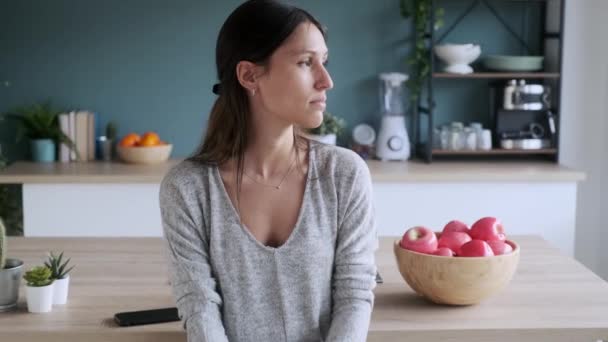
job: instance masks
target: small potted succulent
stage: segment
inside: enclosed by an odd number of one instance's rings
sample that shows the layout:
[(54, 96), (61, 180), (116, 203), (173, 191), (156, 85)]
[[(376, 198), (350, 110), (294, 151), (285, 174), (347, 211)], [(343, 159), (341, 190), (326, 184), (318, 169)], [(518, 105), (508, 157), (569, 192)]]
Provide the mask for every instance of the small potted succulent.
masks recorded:
[(105, 135), (100, 136), (97, 138), (98, 144), (98, 154), (100, 159), (107, 162), (112, 160), (114, 152), (114, 145), (116, 141), (117, 135), (117, 125), (111, 121), (107, 123), (105, 130)]
[(336, 145), (337, 137), (342, 131), (345, 127), (345, 123), (343, 119), (335, 116), (328, 112), (325, 112), (323, 116), (323, 122), (319, 127), (308, 130), (307, 135), (308, 138), (327, 144)]
[(36, 266), (26, 272), (23, 277), (27, 283), (26, 286), (26, 294), (28, 311), (34, 313), (44, 313), (52, 311), (53, 297), (53, 279), (51, 270), (45, 266)]
[(6, 230), (1, 217), (0, 219), (0, 312), (8, 310), (16, 307), (19, 295), (20, 280), (22, 275), (23, 264), (22, 260), (7, 258), (7, 245)]
[(59, 304), (61, 305), (66, 304), (68, 296), (69, 282), (70, 278), (69, 273), (74, 267), (66, 268), (70, 260), (69, 258), (64, 262), (62, 264), (63, 252), (61, 252), (58, 257), (52, 252), (50, 252), (47, 261), (43, 264), (51, 270), (51, 277), (54, 281), (53, 300), (53, 304)]

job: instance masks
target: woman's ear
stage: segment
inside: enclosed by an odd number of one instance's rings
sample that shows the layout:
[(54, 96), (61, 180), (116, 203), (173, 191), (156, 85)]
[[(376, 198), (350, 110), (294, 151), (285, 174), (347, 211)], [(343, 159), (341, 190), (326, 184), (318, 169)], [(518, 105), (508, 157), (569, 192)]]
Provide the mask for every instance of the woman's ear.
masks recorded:
[(257, 90), (258, 84), (257, 80), (258, 70), (259, 67), (254, 63), (247, 61), (240, 61), (236, 67), (236, 75), (239, 82), (249, 93), (253, 93)]

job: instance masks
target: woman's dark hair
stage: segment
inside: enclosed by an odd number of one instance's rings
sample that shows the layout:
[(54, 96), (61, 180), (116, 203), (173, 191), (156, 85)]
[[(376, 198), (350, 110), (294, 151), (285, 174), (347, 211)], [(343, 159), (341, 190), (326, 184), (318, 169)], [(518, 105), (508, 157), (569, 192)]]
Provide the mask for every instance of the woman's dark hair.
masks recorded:
[[(236, 73), (236, 67), (239, 62), (244, 60), (260, 65), (267, 65), (272, 54), (291, 34), (300, 24), (308, 22), (316, 26), (326, 38), (325, 30), (313, 16), (304, 10), (275, 0), (248, 0), (231, 13), (220, 30), (216, 47), (216, 64), (219, 83), (213, 87), (218, 96), (211, 110), (206, 134), (201, 144), (190, 158), (207, 163), (221, 164), (235, 157), (237, 164), (237, 194), (240, 193), (244, 159), (244, 152), (248, 142), (248, 128), (251, 115), (249, 101), (245, 88), (240, 85)], [(307, 140), (302, 136), (299, 128), (294, 126), (294, 140), (297, 151), (307, 147)]]

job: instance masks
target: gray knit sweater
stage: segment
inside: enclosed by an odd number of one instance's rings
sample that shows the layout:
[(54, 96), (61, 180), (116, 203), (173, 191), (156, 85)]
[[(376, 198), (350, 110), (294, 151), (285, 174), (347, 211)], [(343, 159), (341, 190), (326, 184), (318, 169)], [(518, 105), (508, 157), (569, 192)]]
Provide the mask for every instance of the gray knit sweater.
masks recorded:
[(343, 148), (311, 142), (308, 173), (303, 202), (294, 230), (286, 242), (278, 248), (265, 246), (243, 227), (225, 189), (217, 166), (186, 160), (171, 169), (162, 182), (160, 192), (160, 205), (173, 292), (178, 310), (190, 342), (299, 341), (344, 341), (353, 342), (366, 340), (373, 305), (376, 269), (374, 255), (377, 245), (370, 173), (365, 162), (353, 152)]

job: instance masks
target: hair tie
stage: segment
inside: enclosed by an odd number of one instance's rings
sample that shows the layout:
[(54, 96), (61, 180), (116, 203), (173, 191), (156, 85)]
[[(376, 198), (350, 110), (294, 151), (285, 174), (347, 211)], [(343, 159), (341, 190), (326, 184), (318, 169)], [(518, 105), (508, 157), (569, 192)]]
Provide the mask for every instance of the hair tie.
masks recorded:
[(220, 95), (221, 88), (221, 84), (219, 83), (217, 83), (213, 85), (212, 92), (217, 95)]

